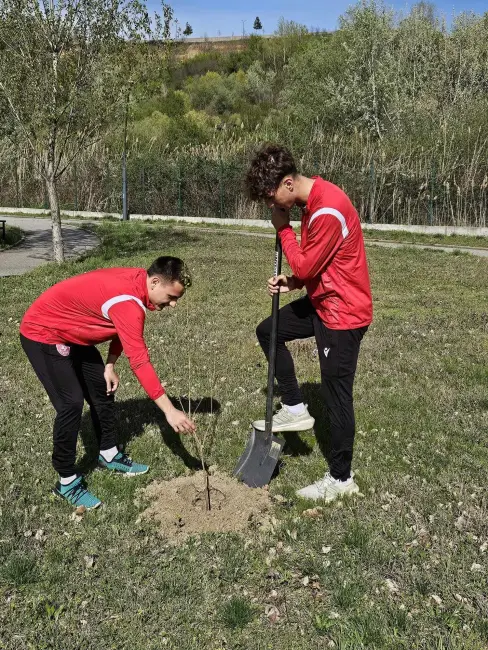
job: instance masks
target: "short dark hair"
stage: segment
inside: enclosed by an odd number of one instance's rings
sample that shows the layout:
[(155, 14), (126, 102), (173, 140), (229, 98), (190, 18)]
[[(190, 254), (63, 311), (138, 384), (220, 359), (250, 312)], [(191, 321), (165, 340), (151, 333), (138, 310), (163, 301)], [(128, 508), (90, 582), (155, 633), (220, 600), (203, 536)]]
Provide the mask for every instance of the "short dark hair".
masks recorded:
[(255, 154), (251, 162), (246, 178), (245, 184), (250, 198), (254, 201), (264, 199), (272, 195), (277, 189), (284, 177), (297, 174), (297, 168), (293, 157), (291, 153), (285, 146), (269, 143), (262, 146)]
[(160, 256), (151, 265), (147, 271), (149, 277), (157, 275), (169, 282), (179, 282), (185, 289), (190, 287), (192, 283), (191, 275), (186, 265), (181, 259), (170, 256)]

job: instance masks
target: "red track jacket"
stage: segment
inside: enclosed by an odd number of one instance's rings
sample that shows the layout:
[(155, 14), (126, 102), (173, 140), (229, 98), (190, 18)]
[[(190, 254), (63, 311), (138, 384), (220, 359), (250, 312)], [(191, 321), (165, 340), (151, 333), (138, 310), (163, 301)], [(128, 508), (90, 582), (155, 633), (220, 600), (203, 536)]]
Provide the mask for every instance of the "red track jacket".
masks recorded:
[(319, 177), (314, 177), (315, 181), (302, 216), (301, 227), (301, 243), (299, 244), (291, 226), (287, 225), (279, 230), (283, 250), (294, 276), (300, 280), (306, 288), (312, 303), (321, 319), (328, 328), (337, 330), (354, 329), (369, 325), (372, 320), (372, 299), (363, 236), (358, 215), (347, 195), (337, 186)]
[(150, 398), (155, 400), (165, 392), (151, 363), (143, 335), (146, 309), (155, 310), (149, 299), (146, 283), (147, 271), (139, 268), (111, 268), (93, 271), (67, 279), (47, 289), (28, 309), (21, 322), (20, 331), (26, 338), (46, 344), (64, 344), (93, 345), (111, 340), (110, 353), (119, 356), (123, 350), (128, 358), (131, 368)]

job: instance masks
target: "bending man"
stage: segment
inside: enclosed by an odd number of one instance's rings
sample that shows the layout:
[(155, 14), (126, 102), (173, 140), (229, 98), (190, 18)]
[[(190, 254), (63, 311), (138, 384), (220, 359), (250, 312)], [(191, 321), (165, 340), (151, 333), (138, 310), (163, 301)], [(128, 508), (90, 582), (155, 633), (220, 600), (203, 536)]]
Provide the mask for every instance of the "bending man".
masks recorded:
[[(114, 394), (120, 381), (113, 366), (123, 350), (137, 378), (148, 395), (163, 412), (170, 426), (178, 433), (195, 430), (194, 423), (172, 405), (150, 361), (143, 334), (146, 310), (161, 310), (166, 307), (174, 307), (191, 283), (191, 278), (182, 260), (172, 257), (159, 257), (147, 270), (140, 268), (111, 268), (97, 270), (67, 279), (49, 288), (34, 302), (24, 315), (20, 328), (21, 344), (56, 411), (53, 435), (54, 444), (52, 462), (60, 477), (53, 492), (75, 506), (84, 506), (89, 509), (98, 507), (102, 502), (86, 488), (82, 477), (75, 470), (76, 448), (84, 401), (88, 401), (93, 424), (99, 443), (99, 465), (132, 477), (147, 472), (149, 467), (135, 462), (117, 449), (114, 412)], [(108, 356), (105, 365), (95, 345), (110, 340)]]

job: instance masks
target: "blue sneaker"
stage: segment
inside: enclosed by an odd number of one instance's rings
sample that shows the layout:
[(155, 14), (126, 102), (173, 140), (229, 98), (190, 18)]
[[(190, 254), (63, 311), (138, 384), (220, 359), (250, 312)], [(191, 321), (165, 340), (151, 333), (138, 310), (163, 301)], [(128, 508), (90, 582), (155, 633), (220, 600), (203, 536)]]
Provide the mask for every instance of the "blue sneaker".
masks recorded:
[(63, 485), (58, 481), (53, 491), (54, 494), (64, 499), (73, 506), (76, 507), (84, 506), (88, 510), (98, 508), (102, 503), (96, 496), (89, 492), (85, 486), (82, 476), (78, 476), (70, 483), (66, 485)]
[(143, 464), (135, 463), (132, 459), (122, 452), (118, 452), (111, 462), (107, 462), (100, 453), (99, 458), (99, 463), (101, 466), (110, 470), (120, 472), (129, 477), (144, 474), (149, 471), (149, 466)]

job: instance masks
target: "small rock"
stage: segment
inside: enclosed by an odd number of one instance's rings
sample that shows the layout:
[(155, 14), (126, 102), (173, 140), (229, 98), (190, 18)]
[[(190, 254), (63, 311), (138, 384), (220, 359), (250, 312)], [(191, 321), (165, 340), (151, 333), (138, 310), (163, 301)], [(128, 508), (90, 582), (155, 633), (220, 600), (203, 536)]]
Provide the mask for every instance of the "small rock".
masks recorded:
[(487, 551), (488, 547), (488, 542), (485, 541), (480, 547), (479, 549), (481, 553), (485, 553)]
[(278, 592), (274, 589), (270, 591), (269, 597), (272, 598), (277, 598), (278, 596)]
[(307, 586), (309, 585), (310, 579), (308, 576), (305, 576), (301, 581), (301, 582), (303, 586)]
[(471, 567), (471, 571), (474, 572), (481, 572), (483, 568), (481, 564), (475, 563), (473, 563)]
[(321, 554), (329, 554), (331, 552), (332, 548), (331, 546), (322, 546), (321, 552), (323, 553)]
[(26, 530), (24, 533), (24, 537), (26, 537), (27, 538), (32, 536), (33, 534), (34, 533), (30, 530)]
[(329, 619), (338, 619), (340, 617), (338, 613), (333, 611), (328, 614)]
[(45, 531), (42, 529), (40, 529), (36, 531), (35, 535), (35, 539), (38, 541), (45, 541)]
[(436, 603), (436, 604), (440, 606), (442, 604), (442, 600), (438, 595), (434, 594), (430, 596), (430, 599)]

